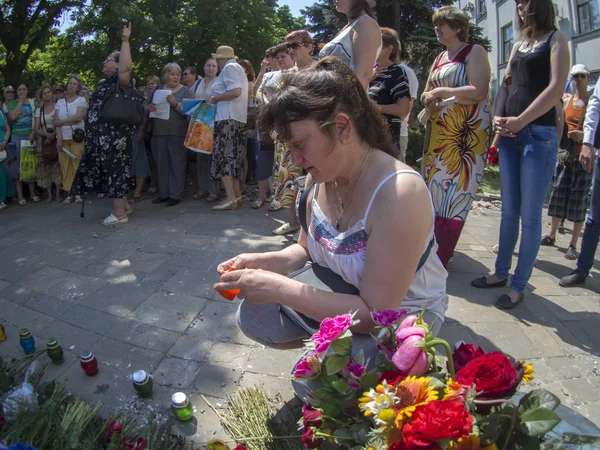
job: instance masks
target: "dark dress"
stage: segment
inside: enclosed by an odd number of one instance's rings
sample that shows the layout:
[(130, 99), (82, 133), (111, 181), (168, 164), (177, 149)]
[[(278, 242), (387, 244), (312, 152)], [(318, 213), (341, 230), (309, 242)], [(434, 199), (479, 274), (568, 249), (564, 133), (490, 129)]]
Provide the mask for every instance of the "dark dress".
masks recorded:
[(109, 88), (119, 82), (118, 71), (115, 71), (99, 84), (91, 97), (85, 123), (86, 136), (84, 153), (71, 189), (71, 195), (104, 194), (111, 198), (121, 198), (126, 197), (135, 184), (132, 174), (131, 162), (132, 143), (136, 133), (136, 126), (113, 122), (104, 122), (99, 119), (99, 113), (102, 107), (105, 96)]

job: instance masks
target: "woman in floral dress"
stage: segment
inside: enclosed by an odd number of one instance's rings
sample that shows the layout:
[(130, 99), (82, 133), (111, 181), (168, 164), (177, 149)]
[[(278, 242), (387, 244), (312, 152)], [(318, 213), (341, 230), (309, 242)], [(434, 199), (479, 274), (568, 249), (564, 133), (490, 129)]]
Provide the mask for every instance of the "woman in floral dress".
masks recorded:
[(103, 102), (108, 90), (119, 82), (123, 86), (133, 87), (132, 65), (129, 41), (131, 30), (131, 25), (123, 29), (121, 51), (112, 53), (107, 57), (103, 64), (103, 71), (107, 78), (98, 85), (91, 98), (86, 119), (86, 141), (84, 154), (71, 189), (71, 194), (105, 194), (113, 199), (113, 211), (101, 223), (107, 226), (128, 223), (128, 217), (133, 211), (127, 200), (127, 195), (134, 185), (131, 167), (131, 153), (132, 143), (136, 133), (136, 126), (113, 122), (100, 121), (99, 114), (103, 106)]
[[(433, 16), (437, 40), (448, 49), (438, 55), (430, 73), (426, 89), (421, 98), (428, 115), (423, 163), (423, 175), (432, 195), (436, 215), (435, 234), (439, 246), (438, 255), (445, 267), (452, 256), (483, 174), (489, 144), (491, 117), (488, 99), (490, 69), (486, 51), (482, 46), (467, 43), (469, 20), (466, 12), (451, 6), (446, 6), (439, 9)], [(457, 102), (440, 107), (439, 102), (456, 96)]]

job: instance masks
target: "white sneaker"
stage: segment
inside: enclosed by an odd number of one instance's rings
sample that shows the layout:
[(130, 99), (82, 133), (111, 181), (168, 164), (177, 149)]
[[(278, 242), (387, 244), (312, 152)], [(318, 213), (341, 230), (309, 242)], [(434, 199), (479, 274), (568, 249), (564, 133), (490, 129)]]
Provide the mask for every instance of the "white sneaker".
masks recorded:
[(105, 226), (109, 226), (127, 223), (129, 222), (129, 218), (127, 216), (121, 219), (119, 219), (111, 213), (111, 214), (104, 219), (101, 223), (101, 224)]
[(284, 235), (291, 234), (299, 230), (300, 228), (300, 224), (295, 225), (293, 226), (288, 223), (286, 223), (271, 232), (275, 235)]

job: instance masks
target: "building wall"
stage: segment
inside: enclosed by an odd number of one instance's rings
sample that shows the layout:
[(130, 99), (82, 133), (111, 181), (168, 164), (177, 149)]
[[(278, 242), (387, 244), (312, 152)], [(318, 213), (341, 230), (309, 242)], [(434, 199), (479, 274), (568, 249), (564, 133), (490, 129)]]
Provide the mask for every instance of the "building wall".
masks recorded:
[[(512, 23), (513, 29), (513, 43), (517, 40), (514, 21), (516, 9), (516, 3), (512, 0), (455, 0), (454, 5), (466, 11), (475, 23), (483, 29), (483, 34), (492, 42), (492, 50), (489, 55), (492, 77), (491, 89), (494, 96), (497, 91), (498, 85), (504, 75), (506, 64), (502, 56), (502, 28)], [(591, 0), (590, 11), (595, 30), (582, 32), (578, 18), (577, 7), (578, 0), (554, 0), (555, 7), (557, 12), (557, 26), (567, 37), (569, 41), (571, 64), (586, 64), (592, 73), (592, 81), (589, 88), (594, 86), (600, 74), (600, 18), (598, 14), (600, 0)], [(481, 10), (483, 2), (486, 10)], [(587, 0), (579, 0), (580, 4)]]

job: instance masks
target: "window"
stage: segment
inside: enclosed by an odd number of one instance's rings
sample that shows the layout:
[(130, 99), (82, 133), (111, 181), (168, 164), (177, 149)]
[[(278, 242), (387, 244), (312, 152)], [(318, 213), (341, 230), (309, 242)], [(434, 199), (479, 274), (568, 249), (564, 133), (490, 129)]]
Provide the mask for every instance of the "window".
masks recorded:
[(502, 41), (501, 62), (504, 63), (508, 61), (512, 49), (513, 43), (513, 27), (512, 23), (502, 27), (501, 33), (502, 37)]
[(579, 33), (581, 34), (589, 32), (600, 28), (600, 21), (599, 0), (577, 0), (577, 13), (579, 25)]
[[(478, 15), (482, 15), (486, 13), (486, 4), (485, 0), (477, 0), (477, 4), (478, 6), (477, 11)], [(599, 0), (594, 0), (597, 1)]]

